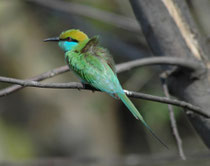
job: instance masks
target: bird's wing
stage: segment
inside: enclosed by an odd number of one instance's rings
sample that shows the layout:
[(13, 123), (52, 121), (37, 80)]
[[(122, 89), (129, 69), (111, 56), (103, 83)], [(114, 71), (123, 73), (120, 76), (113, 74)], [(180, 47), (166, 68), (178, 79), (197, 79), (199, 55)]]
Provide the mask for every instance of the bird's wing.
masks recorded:
[(97, 48), (96, 53), (97, 51), (102, 60), (104, 60), (109, 66), (116, 75), (116, 70), (115, 63), (113, 58), (108, 50), (102, 47), (97, 47), (96, 50)]
[(117, 78), (117, 77), (113, 71), (107, 63), (107, 62), (102, 59), (97, 57), (96, 55), (92, 55), (92, 54), (88, 52), (82, 55), (86, 58), (84, 58), (84, 62), (86, 65), (86, 69), (81, 71), (82, 78), (91, 85), (95, 87), (96, 88), (111, 94), (115, 93), (120, 91), (121, 93), (122, 89), (121, 86)]
[(93, 36), (95, 37), (91, 38), (83, 48), (81, 51), (82, 55), (84, 52), (84, 54), (88, 52), (92, 53), (92, 56), (95, 56), (109, 65), (109, 66), (116, 75), (116, 71), (115, 64), (114, 60), (112, 56), (108, 50), (102, 47), (98, 46), (99, 41), (99, 37), (97, 36)]

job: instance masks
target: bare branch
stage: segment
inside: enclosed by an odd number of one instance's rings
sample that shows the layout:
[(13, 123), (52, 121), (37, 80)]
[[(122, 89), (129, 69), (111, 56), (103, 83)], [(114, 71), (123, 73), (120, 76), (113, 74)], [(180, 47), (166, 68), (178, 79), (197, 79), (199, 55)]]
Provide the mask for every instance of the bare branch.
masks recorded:
[(116, 66), (118, 72), (122, 72), (138, 67), (142, 66), (155, 65), (174, 65), (186, 68), (190, 70), (195, 71), (200, 69), (204, 67), (200, 62), (193, 59), (188, 59), (173, 57), (165, 56), (161, 56), (163, 57), (154, 57), (144, 58), (137, 60), (132, 61), (120, 64)]
[[(172, 127), (173, 134), (177, 143), (178, 150), (179, 152), (179, 156), (180, 156), (182, 160), (186, 160), (186, 156), (185, 156), (182, 144), (182, 140), (179, 134), (178, 128), (176, 122), (176, 120), (174, 114), (174, 110), (172, 106), (173, 105), (168, 104), (169, 114), (171, 125), (171, 129)], [(162, 84), (164, 93), (166, 97), (170, 99), (170, 94), (169, 96), (168, 88), (166, 83), (167, 75), (165, 71), (164, 73), (162, 73), (160, 77), (161, 79)]]
[(149, 94), (146, 94), (138, 92), (128, 91), (124, 90), (127, 96), (128, 95), (130, 97), (139, 98), (144, 100), (148, 100), (152, 101), (157, 102), (168, 104), (174, 105), (177, 106), (188, 109), (195, 113), (203, 116), (207, 118), (210, 118), (210, 115), (202, 110), (201, 108), (193, 105), (184, 101), (180, 101), (175, 99), (169, 99), (165, 97), (154, 96)]
[[(163, 64), (168, 65), (177, 65), (188, 68), (192, 70), (194, 70), (197, 68), (201, 67), (200, 64), (195, 61), (191, 61), (177, 58), (169, 57), (165, 57), (154, 57), (144, 58), (137, 60), (132, 61), (123, 63), (116, 65), (117, 73), (119, 73), (124, 72), (133, 68), (145, 66), (150, 65), (159, 65)], [(28, 79), (26, 80), (35, 81), (42, 81), (42, 80), (50, 78), (59, 74), (61, 74), (68, 71), (68, 66), (63, 66), (57, 68), (41, 74), (37, 76)], [(13, 85), (0, 91), (0, 97), (8, 95), (14, 92), (23, 88), (23, 86), (19, 85)]]
[[(5, 77), (0, 77), (0, 81), (3, 82), (9, 83), (18, 84), (25, 87), (30, 87), (49, 88), (70, 89), (92, 90), (97, 91), (98, 91), (97, 89), (87, 86), (87, 87), (82, 84), (77, 82), (63, 83), (40, 83), (36, 81), (24, 80), (17, 79)], [(186, 108), (200, 115), (210, 118), (210, 115), (206, 114), (208, 113), (203, 112), (201, 108), (194, 106), (189, 103), (183, 102), (184, 101), (172, 100), (164, 97), (152, 96), (154, 95), (145, 94), (137, 92), (127, 91), (129, 90), (124, 90), (125, 93), (130, 97), (139, 98), (141, 99), (154, 101), (163, 103), (170, 104)]]
[(135, 19), (113, 13), (99, 9), (91, 7), (86, 5), (82, 5), (77, 3), (71, 2), (67, 2), (55, 0), (44, 0), (46, 1), (40, 0), (27, 0), (30, 2), (36, 3), (43, 6), (56, 10), (63, 11), (67, 13), (73, 14), (98, 20), (106, 23), (111, 24), (119, 28), (131, 31), (138, 32), (139, 34), (140, 30), (140, 27)]
[[(41, 74), (37, 76), (27, 79), (27, 80), (32, 81), (41, 81), (55, 76), (59, 74), (61, 74), (65, 72), (69, 71), (69, 69), (67, 65), (66, 66), (62, 66), (51, 70), (47, 72)], [(23, 88), (24, 88), (24, 86), (18, 85), (13, 85), (4, 89), (0, 90), (0, 97), (8, 95), (14, 92)]]

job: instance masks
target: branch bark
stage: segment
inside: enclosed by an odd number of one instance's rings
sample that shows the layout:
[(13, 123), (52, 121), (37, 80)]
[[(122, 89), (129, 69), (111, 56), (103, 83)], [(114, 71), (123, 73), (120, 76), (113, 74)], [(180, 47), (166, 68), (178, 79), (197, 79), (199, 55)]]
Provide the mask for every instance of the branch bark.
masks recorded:
[[(86, 86), (81, 83), (77, 82), (61, 83), (40, 83), (36, 81), (27, 80), (23, 80), (6, 77), (1, 77), (0, 75), (0, 82), (2, 82), (16, 84), (20, 85), (24, 87), (29, 87), (46, 88), (70, 89), (87, 90), (98, 91), (98, 90), (90, 86)], [(139, 98), (141, 99), (154, 101), (163, 103), (170, 104), (186, 108), (200, 115), (210, 118), (210, 114), (207, 114), (198, 107), (194, 106), (189, 103), (184, 102), (176, 100), (172, 100), (167, 98), (155, 96), (147, 94), (125, 90), (124, 91), (128, 97)]]
[[(187, 60), (180, 59), (178, 58), (168, 57), (164, 56), (166, 57), (156, 58), (157, 57), (144, 58), (137, 60), (127, 62), (116, 65), (117, 74), (118, 73), (119, 73), (127, 71), (134, 68), (151, 65), (164, 65), (162, 64), (168, 65), (172, 65), (181, 66), (190, 70), (194, 70), (193, 71), (200, 68), (201, 66), (199, 62), (190, 61), (186, 59)], [(51, 70), (47, 72), (41, 74), (37, 76), (28, 79), (26, 80), (33, 81), (41, 81), (55, 76), (63, 73), (69, 71), (69, 69), (67, 65), (65, 66), (59, 67)], [(14, 92), (23, 88), (24, 88), (24, 86), (18, 85), (14, 85), (7, 88), (0, 90), (0, 97), (8, 95)]]
[[(192, 60), (199, 60), (203, 64), (204, 68), (199, 71), (190, 72), (183, 68), (179, 68), (169, 76), (168, 86), (171, 94), (182, 100), (189, 102), (202, 108), (206, 113), (210, 113), (210, 94), (208, 90), (210, 87), (209, 72), (206, 64), (208, 64), (205, 51), (207, 50), (199, 37), (199, 33), (197, 32), (196, 27), (186, 4), (184, 0), (129, 0), (132, 6), (137, 19), (141, 26), (146, 39), (150, 48), (155, 56), (169, 55), (175, 57), (186, 58)], [(201, 137), (209, 149), (210, 147), (210, 120), (192, 113), (187, 115), (197, 132)], [(194, 77), (196, 74), (196, 78)]]
[[(59, 74), (65, 73), (65, 72), (69, 71), (69, 67), (66, 65), (67, 66), (62, 66), (51, 70), (49, 71), (36, 76), (28, 79), (24, 81), (41, 81), (55, 76)], [(24, 86), (18, 85), (13, 85), (4, 89), (0, 90), (0, 97), (8, 95), (17, 91), (23, 88), (24, 88)]]
[[(173, 109), (172, 105), (168, 105), (169, 115), (170, 120), (171, 124), (171, 128), (176, 141), (179, 154), (179, 156), (180, 156), (182, 160), (186, 160), (186, 157), (184, 153), (183, 147), (182, 140), (179, 133), (176, 121), (174, 114), (174, 109)], [(167, 82), (166, 84), (167, 78), (167, 72), (166, 74), (165, 72), (161, 74), (160, 77), (163, 89), (163, 91), (166, 97), (170, 99), (170, 95), (168, 91)]]

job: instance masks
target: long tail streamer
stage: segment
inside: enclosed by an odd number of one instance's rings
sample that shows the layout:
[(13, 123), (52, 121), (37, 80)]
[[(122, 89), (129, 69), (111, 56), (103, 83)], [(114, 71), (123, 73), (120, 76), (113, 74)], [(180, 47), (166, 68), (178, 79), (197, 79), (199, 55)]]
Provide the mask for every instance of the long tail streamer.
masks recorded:
[(133, 114), (135, 118), (141, 121), (144, 125), (150, 132), (162, 145), (168, 149), (169, 149), (167, 145), (156, 135), (145, 121), (142, 116), (134, 105), (126, 95), (125, 93), (119, 93), (117, 94), (118, 96), (123, 102), (127, 107), (132, 114)]

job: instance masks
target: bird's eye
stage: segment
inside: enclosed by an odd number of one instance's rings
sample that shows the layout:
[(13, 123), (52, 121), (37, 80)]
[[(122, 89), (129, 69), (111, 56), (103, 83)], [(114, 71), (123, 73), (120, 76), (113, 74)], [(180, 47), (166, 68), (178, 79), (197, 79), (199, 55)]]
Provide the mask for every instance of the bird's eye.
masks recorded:
[(73, 40), (69, 37), (68, 36), (67, 41), (71, 41)]

